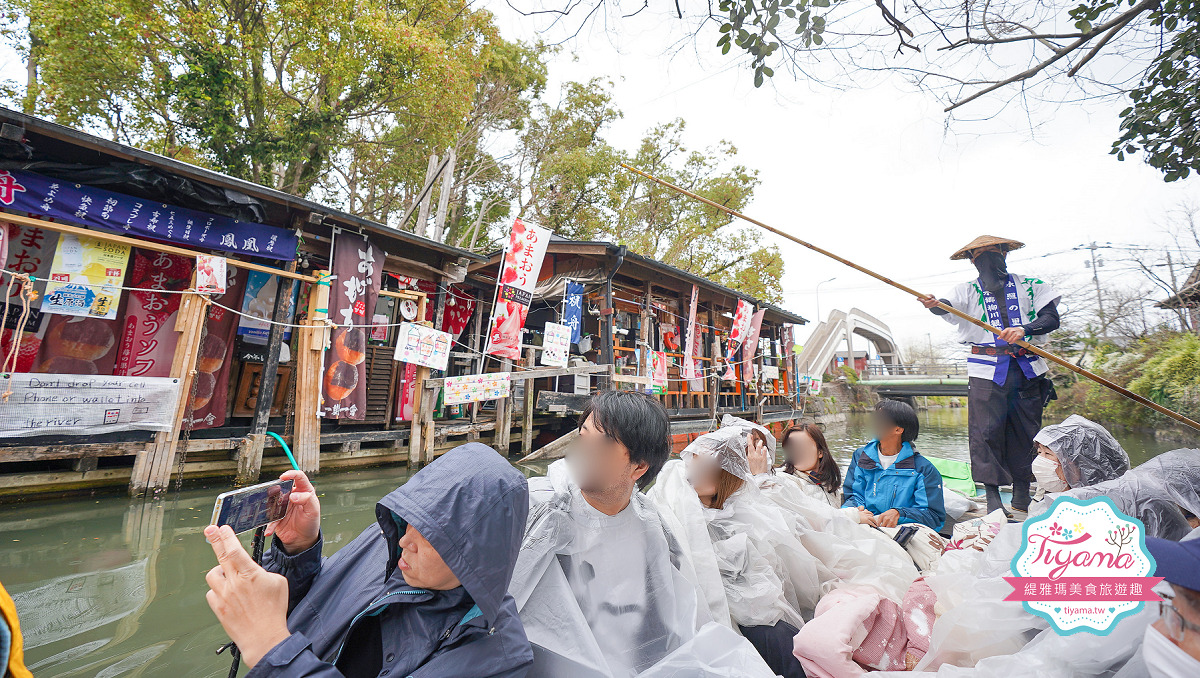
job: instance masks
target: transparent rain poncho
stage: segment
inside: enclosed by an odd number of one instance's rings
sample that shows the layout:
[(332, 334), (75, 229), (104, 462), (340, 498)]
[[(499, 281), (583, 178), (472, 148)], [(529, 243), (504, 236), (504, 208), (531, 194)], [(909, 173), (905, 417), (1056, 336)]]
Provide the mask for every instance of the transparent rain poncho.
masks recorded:
[[(742, 488), (731, 495), (720, 509), (703, 507), (688, 478), (688, 473), (711, 468), (711, 458), (688, 455), (685, 460), (671, 460), (664, 467), (649, 495), (663, 512), (672, 514), (683, 526), (681, 539), (692, 558), (702, 592), (707, 600), (723, 596), (728, 613), (736, 624), (743, 626), (769, 626), (783, 620), (799, 628), (811, 614), (821, 593), (822, 570), (828, 580), (827, 571), (805, 548), (800, 540), (798, 522), (761, 495), (753, 483), (744, 481)], [(714, 617), (724, 610), (720, 603), (709, 603)]]
[(1118, 478), (1130, 468), (1129, 457), (1113, 436), (1103, 427), (1079, 415), (1071, 415), (1060, 424), (1046, 426), (1036, 434), (1034, 441), (1051, 449), (1058, 459), (1066, 481), (1071, 488), (1083, 487)]
[(632, 676), (771, 676), (771, 672), (748, 641), (727, 627), (712, 621), (707, 604), (699, 596), (691, 563), (671, 528), (648, 498), (635, 491), (627, 508), (613, 517), (593, 509), (570, 479), (565, 459), (550, 465), (547, 476), (554, 490), (550, 499), (533, 507), (510, 588), (536, 657), (530, 676), (579, 676), (613, 678)]
[(1178, 449), (1158, 455), (1138, 466), (1133, 472), (1156, 481), (1162, 486), (1166, 497), (1193, 516), (1200, 516), (1200, 449)]
[(752, 476), (747, 458), (747, 451), (752, 431), (757, 431), (764, 437), (769, 456), (773, 459), (776, 446), (776, 438), (763, 426), (726, 414), (721, 421), (721, 427), (717, 430), (700, 436), (687, 445), (679, 455), (686, 463), (694, 457), (705, 458), (716, 462), (723, 470), (745, 481), (752, 481)]
[(1143, 522), (1147, 535), (1176, 541), (1180, 540), (1190, 532), (1191, 527), (1167, 487), (1151, 473), (1144, 473), (1135, 468), (1114, 480), (1104, 482), (1088, 487), (1069, 490), (1065, 495), (1083, 499), (1106, 495), (1120, 511)]

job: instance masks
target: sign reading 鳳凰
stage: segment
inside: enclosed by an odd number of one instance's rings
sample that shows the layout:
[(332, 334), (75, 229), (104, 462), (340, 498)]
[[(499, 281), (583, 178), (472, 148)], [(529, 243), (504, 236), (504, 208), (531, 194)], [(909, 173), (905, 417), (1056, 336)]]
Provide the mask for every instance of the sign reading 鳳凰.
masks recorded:
[(1106, 636), (1121, 618), (1138, 612), (1146, 601), (1160, 600), (1152, 590), (1162, 577), (1152, 577), (1156, 563), (1145, 547), (1145, 530), (1141, 521), (1121, 513), (1109, 498), (1101, 496), (1086, 500), (1058, 497), (1047, 512), (1022, 524), (1023, 541), (1011, 564), (1012, 577), (1004, 577), (1015, 589), (1005, 600), (1022, 601), (1026, 610), (1047, 620), (1058, 634), (1066, 635), (1083, 632)]
[(12, 389), (7, 401), (0, 401), (0, 437), (11, 437), (45, 435), (88, 435), (131, 430), (168, 431), (172, 428), (180, 387), (178, 379), (169, 378), (25, 373), (0, 374), (0, 391)]
[(126, 235), (187, 244), (193, 246), (279, 260), (292, 260), (297, 252), (298, 236), (291, 231), (252, 222), (247, 222), (130, 196), (90, 186), (59, 180), (29, 172), (11, 170), (0, 172), (0, 205), (31, 213)]

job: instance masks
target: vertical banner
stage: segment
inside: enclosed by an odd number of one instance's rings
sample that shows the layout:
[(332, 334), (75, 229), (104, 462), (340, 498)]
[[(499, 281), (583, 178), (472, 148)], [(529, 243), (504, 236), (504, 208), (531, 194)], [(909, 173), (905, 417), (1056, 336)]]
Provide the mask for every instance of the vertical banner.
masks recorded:
[(341, 230), (335, 239), (331, 265), (332, 283), (329, 306), (329, 317), (337, 326), (331, 333), (331, 348), (325, 354), (325, 368), (323, 374), (321, 416), (326, 418), (360, 420), (365, 418), (367, 327), (371, 323), (366, 309), (374, 309), (380, 286), (384, 253), (373, 246), (365, 236)]
[(665, 352), (659, 351), (649, 351), (651, 360), (650, 373), (652, 384), (652, 392), (655, 394), (663, 394), (667, 389), (668, 380), (667, 371), (667, 356)]
[(124, 278), (129, 259), (131, 246), (63, 233), (60, 237), (51, 268), (42, 309), (43, 313), (94, 317), (110, 320), (116, 319), (120, 296), (120, 286)]
[(765, 309), (753, 313), (750, 324), (745, 336), (741, 351), (742, 359), (742, 370), (743, 378), (748, 382), (757, 382), (755, 370), (756, 360), (758, 352), (760, 331)]
[(745, 301), (739, 299), (733, 319), (729, 339), (730, 348), (735, 347), (743, 342), (750, 325), (751, 317), (754, 313), (754, 307)]
[(571, 329), (570, 343), (577, 343), (581, 340), (582, 296), (584, 289), (583, 284), (572, 281), (567, 281), (566, 285), (562, 323)]
[(181, 305), (182, 295), (175, 292), (187, 289), (191, 282), (193, 258), (139, 249), (134, 251), (129, 286), (150, 290), (162, 290), (168, 293), (148, 291), (130, 291), (124, 312), (120, 347), (114, 371), (114, 375), (144, 377), (170, 377), (170, 370), (179, 336), (175, 329), (176, 314)]
[(208, 306), (205, 332), (200, 343), (194, 391), (183, 396), (192, 398), (191, 420), (184, 420), (193, 430), (224, 426), (226, 417), (229, 383), (233, 366), (232, 359), (239, 316), (221, 306), (236, 308), (242, 297), (248, 273), (227, 265), (224, 280), (225, 294), (211, 296), (215, 303)]
[(514, 222), (505, 246), (500, 268), (485, 354), (516, 360), (521, 356), (521, 335), (551, 234), (548, 230), (524, 223), (518, 218)]
[[(0, 220), (0, 236), (7, 235), (8, 249), (7, 259), (0, 263), (9, 271), (30, 274), (38, 279), (33, 288), (40, 293), (30, 304), (30, 313), (21, 339), (15, 372), (28, 372), (34, 369), (44, 333), (43, 316), (40, 309), (44, 294), (45, 281), (48, 277), (59, 234), (33, 227), (23, 227)], [(14, 286), (9, 301), (8, 315), (3, 320), (3, 332), (0, 336), (0, 350), (6, 356), (13, 345), (13, 335), (22, 311), (19, 295), (20, 286)]]
[(696, 334), (696, 320), (698, 296), (698, 287), (692, 284), (689, 306), (689, 311), (683, 346), (684, 357), (682, 367), (682, 375), (684, 379), (695, 380), (699, 376), (695, 360)]

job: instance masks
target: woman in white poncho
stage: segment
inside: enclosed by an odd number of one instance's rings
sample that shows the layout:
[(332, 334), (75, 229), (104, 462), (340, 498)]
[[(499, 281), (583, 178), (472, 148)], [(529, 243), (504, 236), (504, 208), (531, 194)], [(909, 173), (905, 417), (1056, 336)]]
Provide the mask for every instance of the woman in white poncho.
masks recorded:
[[(774, 450), (775, 440), (765, 429), (729, 426), (696, 438), (681, 454), (681, 460), (666, 463), (650, 495), (664, 512), (671, 512), (683, 526), (681, 540), (686, 542), (706, 597), (715, 611), (724, 602), (733, 621), (776, 673), (787, 678), (804, 676), (800, 663), (792, 654), (792, 639), (803, 622), (803, 615), (810, 615), (821, 593), (821, 581), (830, 576), (800, 542), (798, 520), (759, 494), (746, 448), (751, 446), (756, 471), (767, 472), (770, 467), (768, 450)], [(719, 572), (720, 590), (716, 590), (716, 578), (703, 574)]]

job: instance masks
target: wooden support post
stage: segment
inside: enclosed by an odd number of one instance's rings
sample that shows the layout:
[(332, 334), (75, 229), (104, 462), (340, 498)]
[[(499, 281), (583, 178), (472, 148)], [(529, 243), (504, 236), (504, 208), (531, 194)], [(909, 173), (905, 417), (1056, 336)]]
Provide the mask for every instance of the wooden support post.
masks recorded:
[[(512, 396), (496, 400), (496, 416), (494, 446), (499, 453), (506, 457), (508, 457), (511, 432), (510, 426), (512, 406)], [(512, 372), (512, 359), (502, 359), (502, 371)]]
[[(424, 448), (424, 437), (426, 428), (423, 419), (425, 415), (425, 405), (428, 398), (424, 383), (430, 376), (430, 368), (423, 366), (417, 366), (414, 379), (412, 418), (410, 427), (409, 448), (409, 464), (419, 466), (427, 462), (422, 458), (422, 452)], [(432, 407), (430, 407), (430, 416), (432, 416)]]
[[(306, 474), (313, 475), (319, 472), (320, 448), (320, 419), (317, 415), (321, 402), (321, 382), (324, 350), (328, 341), (329, 329), (323, 322), (327, 315), (330, 289), (328, 280), (312, 285), (309, 291), (306, 316), (309, 327), (298, 329), (295, 381), (296, 393), (292, 443), (293, 452), (300, 467)], [(317, 271), (318, 278), (328, 275), (328, 271)]]
[[(469, 345), (471, 354), (472, 368), (471, 373), (476, 374), (482, 373), (484, 362), (484, 358), (480, 345), (484, 308), (483, 302), (477, 300), (474, 307)], [(470, 423), (478, 423), (478, 417), (480, 402), (476, 401), (470, 404)]]
[(263, 452), (267, 435), (252, 433), (243, 438), (237, 449), (237, 475), (235, 485), (245, 485), (252, 484), (258, 480), (260, 473)]
[[(238, 470), (234, 485), (241, 486), (256, 483), (260, 475), (262, 458), (270, 416), (270, 410), (275, 398), (280, 353), (283, 342), (284, 330), (282, 324), (290, 322), (293, 315), (292, 300), (299, 282), (276, 277), (277, 286), (267, 344), (266, 359), (262, 372), (247, 446), (239, 449)], [(287, 271), (295, 272), (296, 260), (287, 263)]]
[[(521, 453), (523, 457), (532, 453), (534, 411), (535, 379), (524, 380), (522, 427), (522, 444)], [(535, 366), (535, 348), (527, 348), (526, 353), (526, 367), (532, 370)]]
[(167, 488), (175, 462), (177, 448), (183, 422), (188, 409), (208, 304), (207, 297), (192, 293), (183, 294), (174, 329), (180, 335), (169, 373), (172, 378), (179, 380), (180, 389), (171, 431), (157, 433), (153, 441), (137, 454), (129, 486), (130, 495), (136, 496), (160, 491)]
[(421, 419), (423, 428), (420, 452), (421, 465), (429, 463), (433, 460), (433, 454), (436, 443), (436, 422), (434, 418), (434, 413), (441, 389), (440, 387), (426, 387), (422, 400), (422, 415)]

